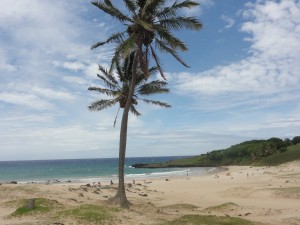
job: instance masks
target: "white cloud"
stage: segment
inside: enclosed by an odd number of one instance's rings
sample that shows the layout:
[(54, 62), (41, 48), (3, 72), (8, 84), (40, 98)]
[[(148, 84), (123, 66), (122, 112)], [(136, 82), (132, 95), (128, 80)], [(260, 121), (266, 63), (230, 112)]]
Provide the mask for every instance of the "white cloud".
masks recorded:
[(39, 95), (43, 96), (49, 99), (64, 100), (73, 100), (76, 98), (68, 92), (65, 91), (55, 90), (43, 87), (34, 86), (32, 89), (33, 92), (38, 94)]
[[(86, 67), (84, 71), (84, 73), (87, 77), (94, 78), (96, 77), (97, 73), (99, 73), (99, 65), (95, 63), (92, 63)], [(104, 66), (106, 65), (102, 64), (100, 65)]]
[(196, 16), (196, 17), (201, 15), (202, 13), (203, 15), (203, 8), (209, 8), (213, 6), (214, 4), (214, 0), (196, 0), (194, 1), (198, 3), (201, 5), (188, 9), (188, 8), (184, 10), (184, 14), (187, 16)]
[[(2, 91), (1, 96), (2, 103), (26, 106), (32, 109), (39, 109), (39, 108), (55, 110), (59, 100), (76, 100), (73, 91), (74, 87), (78, 88), (79, 83), (86, 83), (90, 81), (92, 76), (96, 78), (96, 71), (91, 69), (95, 67), (92, 62), (96, 61), (100, 63), (107, 60), (107, 54), (105, 49), (98, 51), (90, 51), (90, 45), (95, 42), (105, 37), (105, 32), (98, 28), (99, 22), (94, 22), (92, 16), (89, 20), (86, 14), (93, 6), (83, 1), (72, 1), (46, 0), (42, 1), (36, 0), (18, 0), (14, 1), (6, 0), (2, 0), (0, 10), (0, 43), (1, 47), (0, 54), (0, 87)], [(90, 77), (89, 80), (81, 79), (77, 76), (81, 71), (84, 76), (87, 72)], [(106, 24), (101, 22), (102, 26)]]
[(226, 24), (224, 28), (224, 29), (228, 29), (232, 27), (235, 23), (235, 20), (232, 18), (223, 14), (221, 17), (222, 20), (226, 22)]
[(39, 111), (50, 110), (54, 109), (54, 105), (34, 95), (18, 93), (7, 93), (4, 92), (0, 93), (0, 101), (7, 103), (12, 104), (19, 106), (25, 106)]
[[(251, 41), (250, 56), (240, 61), (235, 62), (225, 66), (218, 66), (210, 70), (199, 73), (178, 73), (178, 79), (177, 88), (180, 93), (190, 94), (192, 93), (195, 97), (204, 101), (206, 97), (213, 96), (220, 99), (227, 98), (228, 105), (237, 101), (250, 102), (255, 98), (263, 98), (270, 101), (274, 95), (281, 94), (282, 96), (289, 96), (291, 92), (299, 90), (300, 80), (300, 50), (300, 3), (295, 1), (280, 1), (282, 2), (267, 1), (263, 3), (259, 1), (255, 4), (248, 4), (243, 16), (247, 21), (241, 25), (241, 31), (249, 33), (251, 35), (249, 39)], [(294, 98), (300, 95), (298, 93)], [(222, 101), (218, 102), (222, 105)], [(285, 99), (290, 100), (288, 97)]]
[(69, 76), (64, 76), (63, 79), (65, 82), (73, 83), (71, 84), (76, 84), (82, 87), (83, 86), (91, 85), (91, 83), (87, 80), (81, 77)]
[(8, 72), (12, 72), (16, 71), (16, 67), (13, 65), (7, 62), (7, 60), (4, 56), (4, 54), (3, 50), (0, 50), (0, 71), (4, 73)]
[(83, 63), (79, 62), (64, 62), (62, 66), (67, 69), (77, 72), (79, 70), (81, 70), (85, 68), (85, 65)]
[(298, 116), (296, 117), (290, 117), (282, 119), (272, 120), (266, 122), (265, 125), (269, 127), (275, 128), (296, 127), (300, 127), (300, 117)]

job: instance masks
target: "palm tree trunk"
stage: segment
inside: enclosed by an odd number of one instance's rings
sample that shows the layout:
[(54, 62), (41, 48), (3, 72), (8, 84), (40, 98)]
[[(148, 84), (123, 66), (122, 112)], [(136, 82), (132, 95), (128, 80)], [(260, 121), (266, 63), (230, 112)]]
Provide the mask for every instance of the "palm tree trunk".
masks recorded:
[(117, 204), (120, 204), (120, 206), (125, 208), (129, 208), (130, 203), (127, 199), (125, 189), (124, 171), (125, 159), (126, 152), (127, 134), (128, 120), (129, 112), (136, 82), (136, 76), (137, 64), (138, 60), (137, 58), (137, 54), (135, 54), (133, 62), (132, 71), (132, 76), (129, 94), (126, 102), (125, 109), (124, 107), (122, 118), (120, 132), (119, 153), (119, 169), (118, 173), (119, 177), (118, 190), (116, 194), (113, 198), (110, 199), (110, 202)]

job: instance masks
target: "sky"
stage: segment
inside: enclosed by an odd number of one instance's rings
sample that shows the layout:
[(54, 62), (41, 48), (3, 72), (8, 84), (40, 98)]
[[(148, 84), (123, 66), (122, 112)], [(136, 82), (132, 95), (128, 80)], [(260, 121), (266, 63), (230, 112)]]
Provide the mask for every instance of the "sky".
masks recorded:
[[(265, 1), (261, 0), (197, 0), (201, 6), (182, 12), (188, 16), (196, 16), (204, 25), (200, 31), (183, 30), (173, 33), (187, 44), (189, 51), (179, 54), (191, 67), (185, 68), (169, 55), (160, 54), (170, 90), (170, 94), (153, 96), (152, 99), (165, 101), (173, 106), (169, 110), (139, 103), (137, 107), (142, 114), (140, 117), (130, 116), (129, 120), (127, 150), (127, 157), (197, 155), (213, 150), (225, 148), (247, 140), (277, 137), (284, 139), (300, 135), (300, 0)], [(96, 76), (98, 72), (98, 64), (108, 67), (113, 51), (113, 46), (107, 45), (91, 51), (90, 46), (97, 42), (105, 40), (111, 34), (124, 28), (115, 20), (104, 14), (87, 0), (0, 0), (0, 160), (61, 159), (118, 157), (120, 115), (115, 129), (113, 125), (118, 106), (98, 112), (90, 112), (87, 108), (90, 103), (102, 97), (87, 90), (89, 86), (101, 86), (102, 84)], [(120, 1), (113, 1), (119, 8), (124, 9)]]

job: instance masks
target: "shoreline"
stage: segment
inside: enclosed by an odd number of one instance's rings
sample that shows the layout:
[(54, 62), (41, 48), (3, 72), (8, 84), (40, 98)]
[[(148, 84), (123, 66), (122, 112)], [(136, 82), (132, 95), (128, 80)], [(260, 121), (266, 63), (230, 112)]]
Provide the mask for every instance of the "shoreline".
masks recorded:
[[(215, 173), (222, 171), (227, 169), (224, 167), (180, 167), (178, 168), (173, 168), (172, 167), (173, 171), (158, 172), (151, 172), (140, 174), (131, 173), (129, 174), (125, 174), (125, 181), (136, 180), (162, 179), (179, 177), (192, 176), (201, 176), (206, 174)], [(69, 178), (62, 178), (58, 179), (54, 178), (44, 180), (40, 179), (34, 180), (20, 180), (16, 179), (6, 180), (0, 180), (0, 183), (5, 184), (15, 183), (20, 184), (55, 184), (59, 183), (64, 184), (69, 183), (78, 184), (98, 182), (110, 182), (111, 180), (116, 181), (118, 180), (118, 175), (112, 175), (108, 176), (91, 177)]]
[[(185, 215), (215, 216), (229, 218), (235, 217), (267, 225), (291, 225), (300, 224), (300, 161), (296, 161), (273, 167), (229, 166), (224, 170), (209, 174), (170, 177), (167, 182), (164, 178), (149, 180), (152, 182), (145, 182), (141, 179), (132, 184), (131, 180), (126, 181), (126, 193), (129, 201), (133, 204), (130, 210), (120, 210), (113, 215), (114, 220), (110, 221), (109, 224), (117, 225), (130, 225), (140, 221), (147, 225), (159, 224), (163, 220), (174, 220)], [(106, 202), (108, 198), (112, 197), (116, 194), (117, 184), (111, 185), (107, 182), (101, 182), (101, 188), (85, 185), (81, 183), (61, 183), (48, 185), (40, 184), (0, 184), (0, 224), (22, 225), (27, 224), (41, 224), (41, 220), (46, 224), (54, 224), (53, 216), (59, 208), (47, 213), (42, 216), (34, 214), (19, 218), (6, 217), (16, 210), (17, 206), (6, 202), (18, 201), (31, 198), (44, 198), (56, 202), (66, 210), (87, 205), (94, 205), (106, 208), (113, 207)], [(62, 224), (79, 224), (78, 218), (68, 217), (59, 219)], [(80, 223), (89, 225), (94, 223), (80, 221)]]

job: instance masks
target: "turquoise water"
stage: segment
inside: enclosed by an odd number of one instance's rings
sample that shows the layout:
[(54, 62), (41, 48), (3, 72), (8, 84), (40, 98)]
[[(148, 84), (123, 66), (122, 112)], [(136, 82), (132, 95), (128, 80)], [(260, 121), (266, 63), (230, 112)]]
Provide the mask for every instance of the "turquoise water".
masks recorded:
[[(57, 180), (62, 181), (83, 182), (94, 182), (114, 179), (116, 181), (118, 172), (118, 158), (105, 158), (103, 159), (78, 159), (56, 160), (43, 160), (21, 161), (0, 161), (0, 182), (7, 182), (11, 181), (24, 182), (43, 182)], [(139, 163), (162, 162), (183, 157), (146, 157), (142, 158), (126, 158), (125, 174), (125, 178), (130, 179), (145, 179), (153, 177), (165, 177), (176, 176), (198, 173), (206, 173), (212, 168), (174, 168), (152, 169), (138, 169), (131, 166), (132, 164)]]

